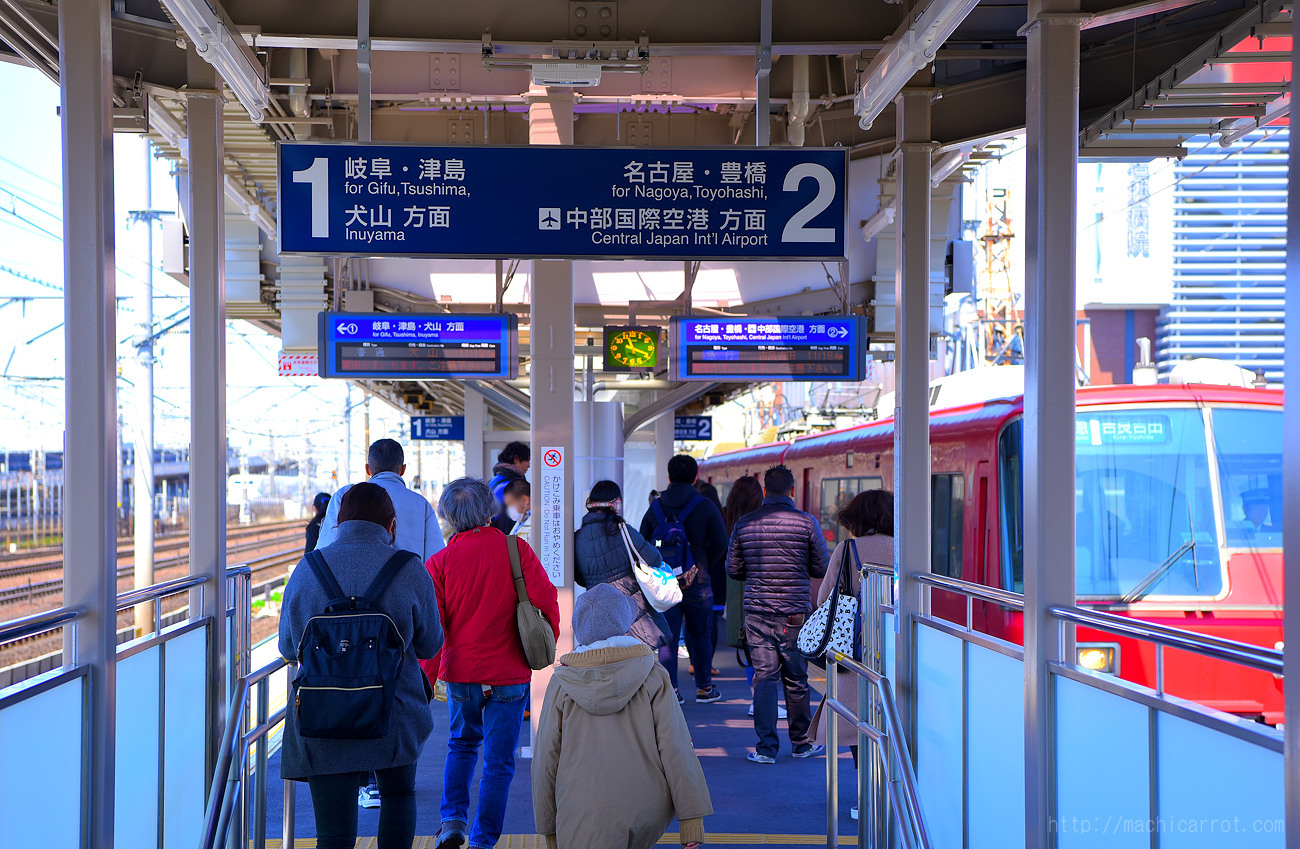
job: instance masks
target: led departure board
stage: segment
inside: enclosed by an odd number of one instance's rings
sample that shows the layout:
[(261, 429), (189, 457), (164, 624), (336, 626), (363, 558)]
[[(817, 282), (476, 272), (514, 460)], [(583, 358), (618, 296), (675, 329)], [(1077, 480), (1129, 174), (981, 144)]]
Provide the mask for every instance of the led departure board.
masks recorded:
[(512, 314), (469, 315), (390, 313), (349, 313), (321, 312), (319, 319), (319, 361), (321, 378), (421, 379), (514, 379), (518, 373), (517, 317)]
[(672, 322), (673, 378), (679, 380), (750, 381), (859, 381), (864, 379), (866, 351), (865, 320), (859, 316), (797, 316), (793, 317), (675, 317)]

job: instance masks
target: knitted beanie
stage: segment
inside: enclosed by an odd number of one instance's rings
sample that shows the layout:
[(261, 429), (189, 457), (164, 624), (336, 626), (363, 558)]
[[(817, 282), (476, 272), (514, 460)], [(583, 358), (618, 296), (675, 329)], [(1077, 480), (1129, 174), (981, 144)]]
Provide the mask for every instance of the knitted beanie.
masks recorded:
[(590, 645), (612, 637), (626, 635), (636, 618), (636, 608), (632, 600), (610, 584), (599, 584), (581, 595), (575, 604), (572, 619), (573, 634), (579, 644)]

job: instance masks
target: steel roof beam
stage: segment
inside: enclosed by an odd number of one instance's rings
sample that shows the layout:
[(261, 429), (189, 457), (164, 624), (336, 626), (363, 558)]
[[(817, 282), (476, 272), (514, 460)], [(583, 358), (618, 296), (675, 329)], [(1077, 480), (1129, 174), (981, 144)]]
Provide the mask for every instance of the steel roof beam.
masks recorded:
[(1260, 106), (1245, 106), (1229, 104), (1224, 104), (1220, 106), (1157, 106), (1139, 109), (1125, 110), (1122, 114), (1123, 121), (1138, 121), (1156, 119), (1220, 119), (1232, 117), (1242, 117), (1259, 118), (1264, 116), (1266, 110)]

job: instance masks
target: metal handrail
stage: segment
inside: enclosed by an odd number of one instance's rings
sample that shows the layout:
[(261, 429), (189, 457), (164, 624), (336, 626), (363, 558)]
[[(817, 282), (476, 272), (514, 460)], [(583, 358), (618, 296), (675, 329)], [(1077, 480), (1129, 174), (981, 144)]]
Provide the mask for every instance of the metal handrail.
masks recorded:
[(145, 602), (160, 600), (165, 597), (205, 584), (209, 579), (205, 576), (190, 576), (165, 581), (137, 590), (129, 591), (117, 596), (116, 607), (119, 612), (123, 610)]
[[(877, 736), (877, 742), (883, 740), (889, 749), (890, 757), (899, 763), (903, 790), (901, 802), (906, 808), (912, 827), (916, 830), (920, 845), (926, 849), (932, 846), (924, 820), (919, 797), (918, 784), (890, 682), (885, 676), (856, 661), (852, 657), (834, 649), (828, 649), (826, 655), (829, 660), (866, 680), (875, 688), (880, 699), (889, 733), (884, 733), (863, 722), (854, 722), (870, 738), (873, 731)], [(848, 709), (836, 699), (830, 699), (830, 707), (842, 716)], [(835, 672), (829, 667), (827, 678), (829, 683)], [(894, 784), (891, 780), (889, 785), (892, 796)]]
[(919, 573), (914, 576), (919, 583), (980, 600), (993, 603), (1011, 609), (1024, 611), (1024, 598), (1022, 594), (945, 576), (926, 573)]
[(77, 620), (85, 615), (86, 608), (78, 606), (69, 606), (0, 623), (0, 644), (22, 639), (52, 630)]
[(1188, 651), (1211, 658), (1230, 662), (1278, 675), (1283, 674), (1283, 652), (1256, 645), (1130, 618), (1107, 612), (1090, 610), (1074, 606), (1052, 606), (1047, 611), (1059, 620), (1131, 637), (1162, 646)]
[[(241, 799), (246, 799), (244, 788), (249, 747), (269, 734), (287, 715), (287, 706), (270, 715), (266, 715), (266, 690), (270, 676), (287, 667), (285, 659), (277, 657), (274, 661), (240, 678), (236, 684), (227, 711), (227, 724), (221, 740), (216, 767), (209, 786), (211, 790), (206, 807), (200, 849), (215, 849), (228, 843), (228, 835), (235, 813), (241, 809)], [(257, 793), (254, 803), (258, 810), (259, 831), (264, 831), (265, 801), (267, 781), (265, 747), (261, 748), (258, 759)], [(242, 735), (239, 730), (244, 725), (250, 693), (256, 685), (261, 685), (257, 726)], [(256, 845), (264, 845), (265, 834), (255, 835)], [(291, 815), (286, 809), (286, 820)]]

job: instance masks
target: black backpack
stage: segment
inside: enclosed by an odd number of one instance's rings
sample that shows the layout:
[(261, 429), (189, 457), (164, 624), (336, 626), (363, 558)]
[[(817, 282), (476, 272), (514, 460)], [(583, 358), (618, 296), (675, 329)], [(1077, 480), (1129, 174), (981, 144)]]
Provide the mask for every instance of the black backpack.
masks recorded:
[(293, 682), (295, 716), (300, 736), (311, 738), (344, 739), (379, 739), (388, 733), (397, 685), (405, 654), (405, 643), (393, 620), (378, 608), (376, 604), (398, 572), (415, 554), (399, 550), (391, 556), (362, 596), (346, 596), (319, 551), (312, 551), (304, 558), (330, 599), (323, 613), (309, 619), (297, 649), (298, 672)]
[(692, 552), (684, 524), (686, 518), (705, 498), (696, 493), (677, 515), (669, 517), (662, 506), (660, 497), (655, 499), (650, 504), (656, 520), (656, 524), (652, 531), (650, 540), (659, 552), (665, 568), (670, 569), (677, 578), (682, 578), (695, 566)]

